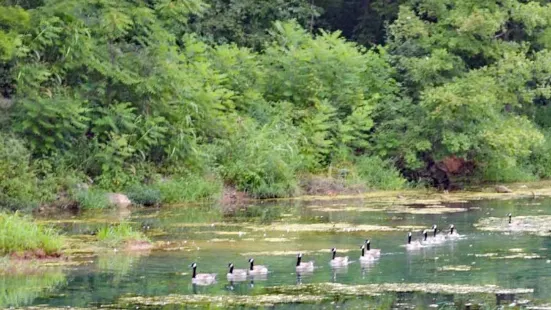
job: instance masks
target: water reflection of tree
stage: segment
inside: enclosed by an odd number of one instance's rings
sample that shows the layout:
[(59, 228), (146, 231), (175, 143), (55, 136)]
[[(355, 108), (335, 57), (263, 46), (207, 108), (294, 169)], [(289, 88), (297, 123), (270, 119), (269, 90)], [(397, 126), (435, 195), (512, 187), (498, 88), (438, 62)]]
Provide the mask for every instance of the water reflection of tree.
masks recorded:
[(17, 307), (26, 306), (30, 304), (37, 298), (47, 293), (55, 290), (60, 286), (66, 283), (66, 279), (64, 274), (61, 270), (43, 269), (37, 269), (32, 271), (25, 270), (21, 272), (9, 273), (4, 274), (0, 270), (0, 308)]

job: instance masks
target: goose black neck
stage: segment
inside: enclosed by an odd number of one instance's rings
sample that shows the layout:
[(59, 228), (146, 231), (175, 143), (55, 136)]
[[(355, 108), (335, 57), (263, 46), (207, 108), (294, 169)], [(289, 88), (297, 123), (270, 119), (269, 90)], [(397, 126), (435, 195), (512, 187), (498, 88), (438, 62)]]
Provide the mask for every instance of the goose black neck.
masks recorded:
[(453, 234), (454, 232), (454, 227), (451, 227), (450, 230), (450, 234)]
[(232, 266), (234, 265), (230, 266), (229, 271), (230, 274), (233, 274), (234, 266)]
[(254, 268), (254, 261), (250, 261), (250, 270), (253, 270)]
[(332, 259), (335, 259), (336, 255), (336, 251), (333, 251), (332, 254)]
[(434, 228), (433, 233), (433, 237), (436, 237), (437, 232), (437, 228)]
[(300, 266), (301, 262), (301, 256), (297, 256), (297, 261), (296, 266)]
[(410, 235), (408, 235), (408, 244), (412, 244), (411, 243), (412, 236)]
[(361, 250), (361, 255), (362, 257), (365, 256), (365, 249), (363, 246)]
[(195, 266), (193, 267), (192, 278), (196, 278), (196, 268), (198, 267)]
[(424, 241), (428, 240), (427, 239), (428, 233), (426, 232), (424, 232)]
[(370, 251), (370, 243), (369, 241), (366, 245), (367, 252), (368, 251)]
[(510, 215), (508, 215), (509, 219), (509, 224), (511, 224), (512, 218), (511, 220), (512, 216)]

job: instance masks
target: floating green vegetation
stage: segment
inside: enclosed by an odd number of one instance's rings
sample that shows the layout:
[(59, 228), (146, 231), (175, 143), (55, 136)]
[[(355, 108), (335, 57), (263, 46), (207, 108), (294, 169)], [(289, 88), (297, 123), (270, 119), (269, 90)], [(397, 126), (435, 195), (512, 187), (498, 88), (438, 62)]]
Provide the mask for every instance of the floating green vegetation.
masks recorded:
[(36, 256), (53, 255), (59, 253), (63, 245), (63, 237), (58, 232), (51, 228), (40, 225), (34, 222), (29, 217), (23, 216), (17, 213), (13, 214), (3, 213), (0, 212), (0, 256), (18, 252), (35, 252)]
[(465, 208), (453, 207), (448, 207), (440, 205), (429, 205), (422, 207), (414, 208), (403, 205), (391, 205), (393, 206), (388, 206), (376, 208), (368, 207), (326, 207), (316, 206), (310, 207), (312, 210), (322, 212), (381, 212), (394, 213), (417, 214), (441, 214), (452, 213), (465, 212), (469, 210)]
[(394, 227), (377, 225), (358, 225), (346, 223), (327, 223), (305, 224), (287, 224), (277, 223), (277, 224), (258, 226), (246, 226), (247, 229), (258, 231), (274, 231), (297, 232), (357, 232), (380, 231), (401, 231), (418, 230), (423, 229), (423, 226), (398, 226)]
[(278, 304), (301, 303), (317, 303), (326, 299), (322, 296), (316, 296), (300, 294), (301, 295), (292, 295), (276, 294), (274, 295), (237, 296), (192, 295), (175, 295), (148, 297), (127, 297), (119, 299), (119, 305), (123, 305), (126, 307), (130, 305), (139, 305), (153, 307), (171, 305), (208, 305), (216, 307), (234, 307), (238, 306), (259, 307), (273, 306)]
[[(331, 253), (330, 249), (323, 249), (319, 250), (305, 250), (283, 251), (264, 251), (252, 252), (240, 253), (240, 255), (245, 256), (289, 256), (291, 255), (296, 256), (298, 252), (299, 253), (305, 254), (326, 253)], [(338, 251), (340, 253), (346, 253), (353, 252), (355, 251), (359, 253), (360, 249), (343, 249), (339, 248)]]
[(472, 294), (476, 293), (495, 294), (526, 294), (533, 293), (533, 289), (507, 289), (492, 285), (477, 286), (475, 285), (457, 285), (430, 283), (395, 283), (356, 285), (350, 285), (335, 283), (317, 283), (319, 284), (292, 285), (271, 287), (265, 289), (268, 293), (283, 294), (297, 294), (349, 296), (369, 296), (392, 292), (414, 292), (438, 294)]
[(473, 270), (472, 266), (466, 265), (457, 265), (453, 266), (445, 266), (437, 268), (438, 271), (458, 271), (460, 272), (469, 271)]
[(98, 230), (97, 234), (97, 238), (100, 243), (106, 245), (110, 247), (114, 247), (135, 242), (145, 242), (149, 241), (148, 239), (142, 232), (134, 230), (130, 224), (124, 222), (117, 225), (104, 226)]
[(512, 221), (509, 225), (508, 218), (499, 218), (493, 217), (481, 219), (479, 222), (474, 225), (476, 227), (480, 230), (488, 231), (509, 232), (520, 232), (532, 234), (540, 236), (551, 236), (551, 216), (547, 215), (540, 215), (538, 216), (516, 216), (512, 218)]
[(4, 308), (24, 306), (32, 303), (34, 299), (42, 295), (46, 292), (52, 291), (57, 287), (65, 283), (65, 274), (60, 270), (52, 270), (36, 269), (35, 272), (11, 273), (0, 275), (0, 308)]

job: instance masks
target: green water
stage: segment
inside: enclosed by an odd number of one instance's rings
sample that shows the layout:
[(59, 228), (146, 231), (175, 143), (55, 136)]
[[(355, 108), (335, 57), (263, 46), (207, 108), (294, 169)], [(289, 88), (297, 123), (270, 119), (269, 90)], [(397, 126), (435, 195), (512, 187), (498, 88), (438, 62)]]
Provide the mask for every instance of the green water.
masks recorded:
[[(351, 285), (378, 283), (429, 283), (475, 285), (497, 285), (503, 288), (532, 288), (535, 292), (517, 296), (482, 294), (468, 295), (454, 294), (390, 293), (375, 297), (333, 297), (328, 301), (316, 304), (277, 304), (276, 309), (332, 309), (381, 308), (461, 308), (463, 304), (470, 302), (483, 308), (493, 308), (497, 304), (508, 305), (517, 300), (528, 305), (551, 303), (551, 242), (551, 238), (517, 233), (513, 234), (477, 231), (473, 226), (481, 217), (505, 217), (510, 212), (516, 215), (551, 215), (551, 199), (510, 201), (486, 201), (450, 206), (468, 208), (467, 212), (432, 215), (381, 212), (335, 211), (329, 212), (316, 210), (315, 206), (364, 206), (362, 200), (266, 203), (251, 206), (226, 216), (215, 206), (170, 207), (159, 209), (144, 209), (133, 211), (129, 218), (137, 226), (150, 226), (150, 232), (164, 232), (151, 237), (153, 241), (174, 241), (183, 246), (182, 250), (132, 254), (116, 252), (89, 258), (92, 262), (87, 265), (63, 268), (62, 274), (56, 269), (54, 278), (47, 272), (42, 274), (45, 282), (28, 285), (16, 276), (0, 281), (0, 306), (22, 306), (35, 305), (89, 307), (116, 305), (121, 297), (207, 294), (205, 295), (252, 295), (265, 294), (265, 289), (276, 286), (315, 283), (334, 282)], [(435, 223), (442, 229), (453, 223), (465, 238), (413, 251), (407, 251), (403, 246), (406, 239), (406, 231), (372, 232), (340, 232), (322, 231), (310, 232), (276, 231), (267, 226), (274, 223), (344, 223), (395, 227), (409, 225), (429, 227)], [(227, 264), (232, 261), (238, 268), (246, 268), (250, 253), (255, 253), (255, 263), (268, 266), (270, 272), (266, 279), (230, 285), (226, 280)], [(366, 238), (372, 239), (372, 247), (382, 249), (382, 256), (370, 266), (362, 268), (358, 262), (359, 247)], [(204, 287), (192, 286), (189, 265), (197, 261), (199, 272), (218, 273), (218, 281), (215, 285)], [(317, 267), (314, 273), (298, 279), (294, 271), (295, 252), (306, 251), (305, 260), (314, 260)], [(320, 252), (332, 248), (353, 250), (339, 255), (348, 255), (353, 262), (344, 270), (335, 271), (329, 265), (330, 252)], [(58, 225), (68, 234), (90, 233), (100, 224), (79, 223)], [(516, 250), (539, 255), (540, 259), (511, 258), (497, 259), (479, 254), (497, 253), (498, 258), (517, 254)], [(439, 267), (465, 265), (472, 267), (471, 271), (441, 271)], [(228, 225), (201, 225), (201, 223), (227, 223)], [(414, 231), (414, 239), (419, 238), (419, 231)], [(107, 220), (114, 215), (104, 214)], [(76, 219), (87, 218), (80, 214)]]

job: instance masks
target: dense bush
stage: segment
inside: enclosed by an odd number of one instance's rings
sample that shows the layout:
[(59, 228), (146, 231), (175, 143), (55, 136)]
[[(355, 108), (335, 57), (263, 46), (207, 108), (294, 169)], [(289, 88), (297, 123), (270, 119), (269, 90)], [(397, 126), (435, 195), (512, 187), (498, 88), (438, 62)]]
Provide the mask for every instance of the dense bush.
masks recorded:
[(376, 156), (363, 156), (356, 159), (355, 164), (355, 173), (358, 181), (364, 184), (371, 189), (394, 190), (405, 188), (407, 181), (401, 176), (400, 172), (395, 169), (393, 163), (387, 160), (386, 161)]
[(220, 165), (219, 170), (226, 181), (254, 197), (261, 198), (281, 197), (292, 195), (297, 191), (297, 171), (302, 164), (295, 138), (288, 133), (285, 124), (278, 123), (259, 127), (245, 125), (243, 131), (233, 137), (221, 147), (218, 156)]

